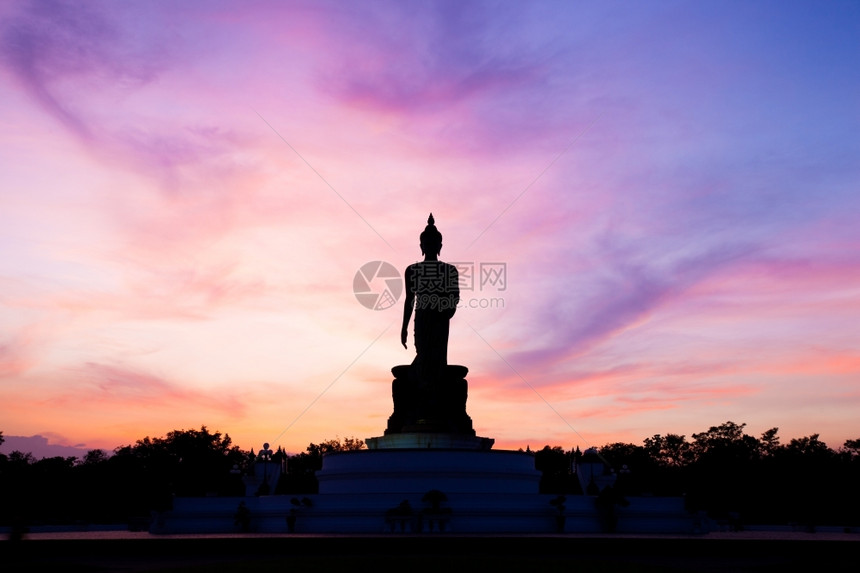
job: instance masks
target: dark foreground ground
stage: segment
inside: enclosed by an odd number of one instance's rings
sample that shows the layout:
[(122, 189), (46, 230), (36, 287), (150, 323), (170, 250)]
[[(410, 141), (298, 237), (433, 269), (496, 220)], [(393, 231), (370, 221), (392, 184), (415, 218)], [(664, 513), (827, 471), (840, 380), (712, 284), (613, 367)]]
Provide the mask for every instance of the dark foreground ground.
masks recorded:
[(33, 535), (20, 542), (0, 541), (0, 572), (38, 571), (73, 572), (153, 571), (166, 572), (297, 572), (319, 573), (331, 571), (389, 572), (406, 573), (429, 571), (447, 573), (547, 572), (551, 573), (700, 571), (709, 572), (793, 571), (800, 570), (860, 571), (860, 534), (779, 534), (731, 533), (684, 537), (652, 536), (457, 536), (453, 535), (327, 536), (298, 535), (154, 536), (144, 533), (108, 533), (80, 535)]

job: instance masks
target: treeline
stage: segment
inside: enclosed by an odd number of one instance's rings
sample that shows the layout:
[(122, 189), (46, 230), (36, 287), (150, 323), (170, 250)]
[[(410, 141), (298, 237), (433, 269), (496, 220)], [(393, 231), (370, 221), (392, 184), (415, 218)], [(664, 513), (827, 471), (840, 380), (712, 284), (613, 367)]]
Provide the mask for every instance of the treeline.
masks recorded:
[[(102, 450), (92, 450), (82, 457), (53, 457), (36, 460), (32, 454), (16, 451), (8, 455), (0, 454), (0, 526), (19, 524), (49, 524), (128, 523), (134, 527), (146, 528), (152, 510), (170, 509), (173, 497), (244, 496), (246, 488), (241, 478), (252, 469), (256, 456), (253, 451), (245, 451), (234, 445), (229, 435), (210, 431), (204, 426), (197, 430), (175, 430), (160, 438), (145, 437), (134, 444), (117, 447), (111, 455)], [(305, 452), (290, 456), (280, 448), (272, 454), (271, 463), (280, 463), (284, 470), (274, 494), (315, 493), (317, 488), (314, 472), (321, 468), (323, 454), (331, 451), (354, 450), (363, 447), (363, 441), (354, 438), (338, 439), (308, 445)]]
[[(753, 523), (857, 525), (860, 521), (860, 439), (847, 440), (839, 450), (831, 449), (815, 434), (781, 443), (777, 428), (771, 428), (757, 437), (744, 433), (745, 425), (730, 421), (691, 436), (673, 434), (657, 435), (644, 439), (642, 445), (627, 443), (611, 443), (599, 448), (597, 455), (616, 476), (616, 488), (624, 496), (684, 496), (688, 510), (705, 512), (715, 519)], [(547, 446), (535, 453), (536, 465), (543, 473), (541, 492), (574, 494), (582, 492), (575, 471), (576, 463), (583, 458), (583, 452)]]
[[(644, 439), (642, 444), (614, 443), (598, 448), (597, 453), (548, 446), (534, 452), (536, 468), (542, 472), (541, 492), (551, 494), (582, 494), (576, 466), (596, 459), (617, 476), (616, 488), (622, 496), (683, 496), (690, 511), (702, 511), (717, 519), (738, 519), (747, 523), (779, 523), (857, 525), (860, 518), (860, 440), (849, 440), (838, 450), (832, 450), (814, 434), (781, 444), (776, 427), (756, 437), (744, 433), (745, 424), (727, 422), (690, 437), (675, 434), (657, 435)], [(229, 435), (209, 431), (205, 426), (197, 430), (176, 430), (160, 438), (144, 438), (131, 445), (117, 447), (112, 454), (92, 449), (82, 458), (56, 457), (37, 460), (29, 453), (0, 454), (0, 526), (18, 523), (49, 524), (125, 523), (145, 528), (152, 510), (170, 509), (174, 496), (245, 496), (244, 476), (252, 470), (256, 455), (233, 445)], [(271, 455), (271, 462), (279, 464), (283, 472), (273, 494), (311, 494), (317, 491), (315, 472), (322, 467), (322, 457), (326, 452), (362, 449), (363, 441), (353, 438), (337, 439), (309, 445), (304, 452), (290, 456), (280, 448)]]

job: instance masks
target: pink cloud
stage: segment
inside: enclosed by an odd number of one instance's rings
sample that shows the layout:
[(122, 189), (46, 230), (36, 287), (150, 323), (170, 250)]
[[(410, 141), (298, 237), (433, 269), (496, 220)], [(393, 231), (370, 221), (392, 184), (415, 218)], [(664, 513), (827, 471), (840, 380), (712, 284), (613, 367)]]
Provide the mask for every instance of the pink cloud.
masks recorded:
[[(12, 381), (25, 374), (39, 363), (39, 354), (45, 341), (49, 336), (50, 326), (46, 323), (26, 323), (21, 326), (14, 327), (11, 320), (6, 326), (0, 338), (0, 379)], [(16, 300), (7, 297), (3, 302), (8, 309), (16, 307)]]
[(12, 378), (22, 374), (28, 370), (33, 364), (33, 360), (27, 357), (20, 345), (15, 343), (0, 343), (0, 378)]
[(762, 371), (772, 375), (787, 374), (797, 374), (827, 376), (855, 375), (860, 374), (860, 352), (841, 352), (831, 349), (817, 348), (813, 347), (800, 356), (795, 356), (781, 361), (768, 364), (762, 366)]
[[(655, 363), (626, 364), (605, 369), (587, 372), (576, 370), (533, 379), (526, 376), (526, 382), (512, 374), (501, 378), (493, 376), (490, 383), (497, 398), (513, 403), (539, 399), (538, 394), (552, 404), (571, 401), (610, 398), (614, 404), (629, 404), (625, 411), (636, 410), (635, 405), (655, 404), (658, 409), (689, 401), (716, 401), (732, 399), (757, 393), (757, 389), (748, 385), (725, 381), (727, 376), (737, 375), (756, 370), (743, 365), (722, 363), (701, 364), (697, 363)], [(475, 381), (481, 386), (485, 383), (483, 377), (476, 377)]]
[[(80, 288), (56, 290), (35, 294), (28, 293), (9, 298), (8, 303), (17, 308), (27, 308), (49, 313), (54, 317), (59, 312), (67, 317), (64, 323), (53, 326), (63, 331), (70, 326), (68, 322), (94, 315), (106, 315), (114, 319), (164, 319), (205, 320), (221, 309), (253, 303), (274, 290), (263, 278), (243, 275), (234, 265), (188, 266), (181, 268), (172, 265), (159, 269), (136, 269), (127, 275), (127, 283), (118, 289), (102, 290), (95, 284), (91, 290)], [(48, 334), (48, 327), (35, 324), (28, 328), (34, 333)], [(12, 347), (6, 348), (11, 357)]]
[(89, 411), (98, 410), (150, 409), (179, 410), (200, 410), (214, 414), (241, 417), (246, 411), (246, 406), (237, 394), (195, 390), (170, 380), (136, 369), (89, 362), (77, 372), (76, 376), (86, 383), (75, 385), (75, 393), (61, 392), (41, 400), (44, 405), (75, 409), (84, 408)]

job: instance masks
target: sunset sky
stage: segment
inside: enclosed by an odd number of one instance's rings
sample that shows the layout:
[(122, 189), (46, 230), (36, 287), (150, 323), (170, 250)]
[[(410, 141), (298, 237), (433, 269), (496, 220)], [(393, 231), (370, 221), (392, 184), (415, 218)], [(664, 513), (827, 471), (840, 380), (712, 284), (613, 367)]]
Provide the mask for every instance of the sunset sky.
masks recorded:
[[(53, 445), (112, 449), (144, 437), (207, 425), (247, 450), (268, 442), (294, 452), (327, 438), (381, 436), (391, 411), (390, 368), (414, 357), (398, 343), (403, 300), (385, 310), (369, 310), (353, 294), (355, 272), (369, 261), (387, 261), (400, 270), (420, 258), (417, 239), (431, 210), (445, 239), (441, 259), (475, 266), (475, 283), (452, 321), (449, 361), (469, 367), (469, 411), (478, 435), (496, 438), (496, 448), (592, 446), (668, 433), (691, 434), (732, 419), (754, 436), (776, 425), (783, 440), (818, 433), (833, 449), (860, 435), (860, 8), (857, 2), (720, 1), (396, 2), (6, 2), (0, 10), (0, 429), (7, 438), (41, 436)], [(481, 286), (480, 265), (506, 274)]]

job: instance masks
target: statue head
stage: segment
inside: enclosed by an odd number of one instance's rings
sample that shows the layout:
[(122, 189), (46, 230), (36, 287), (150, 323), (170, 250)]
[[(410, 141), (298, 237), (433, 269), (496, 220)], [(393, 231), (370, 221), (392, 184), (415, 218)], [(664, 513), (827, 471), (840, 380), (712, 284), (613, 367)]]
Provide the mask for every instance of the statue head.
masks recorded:
[(442, 235), (435, 226), (435, 221), (432, 213), (429, 214), (427, 226), (420, 236), (420, 247), (423, 254), (437, 255), (440, 253), (442, 245)]

